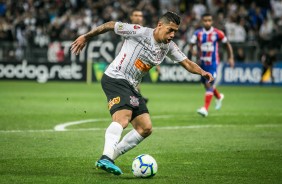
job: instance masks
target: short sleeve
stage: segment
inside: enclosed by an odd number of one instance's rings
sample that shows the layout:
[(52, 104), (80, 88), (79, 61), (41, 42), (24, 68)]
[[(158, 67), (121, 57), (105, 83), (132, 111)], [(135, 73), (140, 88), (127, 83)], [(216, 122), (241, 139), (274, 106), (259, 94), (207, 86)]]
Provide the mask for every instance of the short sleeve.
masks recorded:
[(190, 40), (190, 44), (196, 44), (197, 40), (197, 37), (195, 33), (194, 33), (191, 38)]
[(136, 24), (131, 24), (119, 22), (117, 22), (115, 23), (114, 32), (117, 34), (121, 36), (128, 37), (137, 37), (145, 33), (146, 28)]
[(169, 46), (169, 50), (167, 55), (174, 63), (178, 63), (183, 61), (183, 60), (187, 59), (187, 56), (181, 51), (180, 50), (178, 46), (173, 42), (171, 42)]
[(218, 40), (222, 42), (222, 43), (226, 43), (228, 41), (227, 38), (223, 32), (219, 30), (216, 30), (216, 31), (218, 35)]

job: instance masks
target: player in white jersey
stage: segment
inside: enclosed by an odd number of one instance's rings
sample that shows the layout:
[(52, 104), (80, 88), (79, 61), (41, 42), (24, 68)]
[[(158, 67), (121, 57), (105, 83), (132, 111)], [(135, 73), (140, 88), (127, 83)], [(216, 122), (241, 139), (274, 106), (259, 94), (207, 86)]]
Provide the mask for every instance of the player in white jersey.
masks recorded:
[[(130, 14), (130, 20), (131, 24), (137, 24), (143, 26), (143, 12), (141, 10), (137, 9), (133, 9)], [(148, 98), (147, 98), (142, 95), (145, 102), (146, 103), (148, 102)], [(137, 86), (137, 88), (140, 94), (141, 92), (140, 86), (141, 85)], [(157, 68), (158, 70), (159, 72), (159, 68)]]
[[(124, 37), (125, 41), (119, 54), (109, 66), (103, 75), (101, 83), (108, 100), (108, 107), (112, 116), (112, 122), (107, 129), (105, 135), (105, 139), (104, 150), (101, 158), (96, 163), (96, 167), (100, 168), (108, 172), (118, 175), (122, 174), (121, 169), (115, 165), (114, 160), (118, 157), (136, 146), (152, 133), (152, 124), (147, 107), (141, 95), (136, 89), (142, 78), (152, 67), (160, 64), (164, 59), (166, 55), (175, 62), (180, 64), (188, 71), (206, 77), (209, 82), (213, 82), (213, 78), (211, 74), (203, 70), (196, 64), (188, 59), (180, 50), (172, 40), (179, 27), (180, 21), (180, 17), (176, 14), (172, 12), (168, 12), (161, 16), (155, 29), (144, 27), (137, 25), (111, 21), (104, 24), (77, 38), (72, 44), (71, 51), (75, 54), (79, 54), (89, 40), (93, 37), (108, 31), (114, 31), (115, 33)], [(127, 127), (130, 122), (134, 129), (129, 132), (120, 140), (123, 129)]]

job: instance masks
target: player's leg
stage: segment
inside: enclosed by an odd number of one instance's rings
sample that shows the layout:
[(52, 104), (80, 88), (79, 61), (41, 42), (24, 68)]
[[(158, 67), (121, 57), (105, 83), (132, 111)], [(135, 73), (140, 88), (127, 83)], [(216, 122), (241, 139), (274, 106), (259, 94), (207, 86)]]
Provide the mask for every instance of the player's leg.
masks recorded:
[(144, 113), (140, 115), (139, 115), (132, 120), (131, 122), (134, 129), (129, 132), (125, 135), (121, 141), (117, 146), (117, 148), (115, 152), (114, 159), (118, 158), (121, 155), (132, 149), (138, 145), (140, 143), (147, 137), (152, 133), (152, 124), (149, 113)]
[(132, 115), (132, 110), (126, 109), (121, 109), (113, 113), (112, 118), (112, 122), (105, 132), (105, 141), (103, 154), (101, 158), (96, 162), (96, 167), (100, 168), (108, 172), (118, 175), (122, 174), (122, 173), (121, 169), (114, 164), (114, 154), (119, 141), (120, 140), (123, 129), (127, 127)]
[(215, 84), (213, 87), (213, 91), (214, 95), (216, 98), (216, 104), (215, 109), (218, 110), (221, 108), (223, 99), (224, 99), (224, 94), (219, 92), (216, 87)]
[(213, 86), (209, 83), (207, 82), (205, 82), (205, 91), (206, 89), (205, 96), (205, 101), (204, 106), (206, 109), (208, 111), (212, 98), (214, 94), (213, 92), (214, 90)]
[(204, 117), (208, 116), (208, 110), (214, 94), (213, 93), (213, 84), (206, 82), (208, 81), (204, 78), (202, 78), (202, 82), (204, 85), (206, 93), (205, 91), (204, 104), (204, 106), (197, 110), (198, 113)]
[(126, 81), (112, 78), (104, 74), (101, 81), (104, 92), (107, 97), (108, 103), (108, 108), (112, 117), (112, 122), (107, 129), (105, 133), (105, 141), (103, 154), (101, 158), (96, 162), (96, 167), (117, 175), (121, 174), (122, 172), (114, 163), (113, 158), (114, 152), (119, 141), (122, 133), (123, 129), (128, 126), (128, 124), (132, 117), (132, 108), (126, 104), (128, 104), (128, 99), (131, 94), (131, 90)]
[(104, 155), (111, 159), (113, 162), (114, 158), (113, 157), (116, 146), (118, 143), (121, 137), (122, 131), (127, 127), (129, 122), (131, 118), (132, 112), (131, 110), (123, 109), (115, 112), (112, 116), (112, 122), (108, 128), (106, 129), (105, 136), (105, 142), (103, 154)]

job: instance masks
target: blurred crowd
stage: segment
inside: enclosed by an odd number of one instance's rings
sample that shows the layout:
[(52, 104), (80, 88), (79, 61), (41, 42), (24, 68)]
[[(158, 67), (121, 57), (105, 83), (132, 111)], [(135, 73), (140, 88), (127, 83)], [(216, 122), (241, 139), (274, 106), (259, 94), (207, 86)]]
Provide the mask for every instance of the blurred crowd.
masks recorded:
[(158, 21), (158, 17), (167, 11), (173, 11), (182, 16), (182, 22), (177, 37), (187, 43), (196, 28), (200, 27), (200, 19), (202, 14), (209, 12), (214, 16), (214, 26), (224, 31), (231, 43), (258, 43), (262, 47), (273, 44), (281, 48), (282, 32), (282, 0), (188, 0), (107, 0), (0, 0), (0, 41), (16, 42), (19, 49), (30, 45), (42, 47), (46, 47), (52, 42), (58, 40), (74, 40), (77, 36), (87, 32), (93, 28), (106, 22), (111, 20), (118, 21), (129, 22), (129, 15), (130, 11), (137, 8), (143, 11), (145, 21), (143, 26), (154, 27)]

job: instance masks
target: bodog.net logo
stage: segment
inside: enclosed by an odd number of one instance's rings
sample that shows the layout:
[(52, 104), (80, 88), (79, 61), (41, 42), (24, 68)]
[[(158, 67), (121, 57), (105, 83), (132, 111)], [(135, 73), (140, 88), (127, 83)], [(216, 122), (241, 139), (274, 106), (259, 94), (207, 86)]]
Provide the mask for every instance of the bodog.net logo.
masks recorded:
[(116, 97), (110, 100), (108, 104), (108, 109), (110, 110), (111, 109), (113, 105), (121, 103), (120, 102), (120, 97), (118, 97), (120, 96)]

